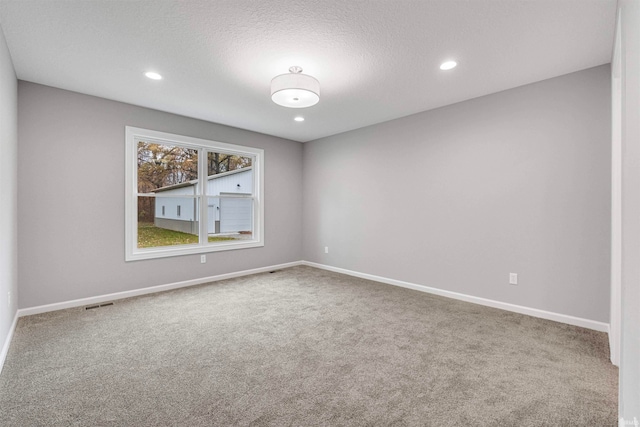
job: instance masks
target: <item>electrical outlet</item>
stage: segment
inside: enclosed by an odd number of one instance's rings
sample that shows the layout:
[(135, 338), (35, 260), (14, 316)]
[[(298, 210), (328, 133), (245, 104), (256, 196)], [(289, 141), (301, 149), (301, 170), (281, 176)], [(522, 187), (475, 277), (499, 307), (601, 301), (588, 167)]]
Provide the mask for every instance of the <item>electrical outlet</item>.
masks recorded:
[(329, 249), (328, 246), (325, 246), (324, 250), (325, 254), (328, 254), (329, 253)]
[(11, 300), (12, 294), (11, 296), (11, 291), (8, 291), (8, 306), (11, 307)]
[(509, 276), (509, 284), (513, 285), (517, 285), (518, 283), (518, 274), (516, 273), (510, 273)]
[(200, 261), (202, 264), (206, 263), (206, 255), (201, 255), (200, 260)]

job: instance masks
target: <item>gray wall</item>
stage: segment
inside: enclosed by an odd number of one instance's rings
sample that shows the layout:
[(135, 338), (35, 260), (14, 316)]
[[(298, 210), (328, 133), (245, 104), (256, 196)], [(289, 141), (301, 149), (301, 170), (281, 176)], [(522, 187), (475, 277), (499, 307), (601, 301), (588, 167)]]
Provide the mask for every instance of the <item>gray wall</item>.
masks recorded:
[[(0, 207), (0, 349), (4, 345), (17, 309), (17, 233), (17, 127), (17, 82), (12, 62), (1, 27), (0, 29)], [(12, 294), (9, 302), (9, 293)]]
[[(299, 260), (301, 251), (302, 144), (247, 131), (21, 81), (18, 88), (18, 123), (20, 146), (18, 159), (19, 251), (19, 267), (20, 285), (19, 306), (23, 308), (199, 278)], [(195, 255), (125, 263), (124, 250), (124, 187), (125, 125), (262, 148), (265, 152), (265, 247), (207, 254), (207, 264), (200, 264), (200, 255)]]
[(621, 18), (617, 25), (621, 25), (622, 93), (622, 203), (622, 326), (620, 372), (620, 415), (630, 424), (635, 418), (640, 421), (640, 119), (640, 3), (636, 0), (622, 0), (617, 4), (621, 10)]
[[(304, 144), (303, 238), (304, 260), (495, 300), (608, 323), (609, 319), (610, 187), (610, 66), (605, 65)], [(519, 286), (508, 285), (509, 272), (519, 273)]]

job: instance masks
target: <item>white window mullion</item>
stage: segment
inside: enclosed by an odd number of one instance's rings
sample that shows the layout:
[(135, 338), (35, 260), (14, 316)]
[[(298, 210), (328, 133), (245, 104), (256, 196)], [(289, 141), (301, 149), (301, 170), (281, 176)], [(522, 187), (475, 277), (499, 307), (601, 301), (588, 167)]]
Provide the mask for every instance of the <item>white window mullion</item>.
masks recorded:
[(207, 155), (207, 151), (204, 149), (200, 149), (198, 153), (198, 170), (199, 179), (197, 189), (198, 189), (200, 213), (199, 224), (199, 240), (201, 246), (205, 246), (208, 242), (208, 201), (206, 195), (206, 191), (208, 178)]
[(253, 210), (254, 220), (253, 224), (254, 230), (254, 238), (264, 243), (264, 206), (263, 202), (264, 190), (264, 164), (263, 166), (264, 156), (254, 156), (254, 165), (253, 163), (254, 172), (253, 176), (254, 188)]

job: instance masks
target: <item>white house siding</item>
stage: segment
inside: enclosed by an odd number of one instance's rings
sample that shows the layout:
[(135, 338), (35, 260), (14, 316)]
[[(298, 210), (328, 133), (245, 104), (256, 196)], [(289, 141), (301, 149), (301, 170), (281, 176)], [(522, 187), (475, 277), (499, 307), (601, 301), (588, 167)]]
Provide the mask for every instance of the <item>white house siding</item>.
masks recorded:
[[(198, 181), (192, 181), (190, 185), (176, 188), (162, 189), (156, 192), (155, 211), (155, 226), (194, 234), (198, 234), (199, 211), (196, 200), (192, 198), (174, 196), (195, 194), (195, 187)], [(208, 233), (249, 231), (252, 227), (252, 199), (241, 200), (219, 197), (208, 197)], [(253, 176), (251, 167), (243, 169), (209, 177), (207, 185), (207, 192), (212, 196), (228, 195), (253, 194)], [(180, 206), (180, 215), (178, 215), (178, 206)]]
[[(197, 210), (194, 210), (194, 198), (176, 197), (167, 197), (165, 196), (194, 195), (195, 186), (191, 185), (187, 186), (161, 192), (156, 196), (156, 217), (178, 220), (189, 221), (197, 220)], [(178, 206), (180, 206), (180, 215), (178, 215)], [(162, 209), (163, 205), (164, 207), (164, 215)]]
[(187, 233), (194, 234), (198, 234), (197, 211), (197, 200), (192, 197), (178, 197), (181, 195), (194, 195), (194, 184), (157, 192), (155, 203), (155, 213), (154, 224), (158, 227)]
[(253, 178), (252, 171), (250, 168), (241, 169), (242, 172), (232, 173), (228, 175), (226, 174), (219, 176), (214, 175), (209, 178), (207, 192), (211, 195), (219, 195), (222, 193), (247, 193), (251, 194), (253, 191), (252, 184), (253, 186)]

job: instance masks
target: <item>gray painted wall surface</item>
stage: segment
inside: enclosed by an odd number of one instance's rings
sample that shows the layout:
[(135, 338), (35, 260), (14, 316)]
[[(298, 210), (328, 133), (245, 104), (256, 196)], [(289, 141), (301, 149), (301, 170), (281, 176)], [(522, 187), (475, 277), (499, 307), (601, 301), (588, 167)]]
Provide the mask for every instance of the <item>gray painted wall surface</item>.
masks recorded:
[(624, 418), (628, 425), (640, 420), (640, 119), (640, 3), (636, 0), (623, 0), (618, 3), (621, 14), (621, 18), (617, 25), (621, 25), (622, 93), (622, 212), (622, 324), (620, 375), (620, 415)]
[[(21, 81), (18, 86), (19, 172), (19, 263), (20, 287), (19, 306), (23, 308), (205, 277), (299, 260), (301, 251), (302, 144), (252, 132)], [(200, 255), (195, 255), (125, 263), (124, 258), (124, 187), (125, 125), (262, 148), (265, 152), (265, 247), (207, 254), (207, 264), (200, 264)]]
[[(471, 295), (608, 323), (609, 319), (610, 219), (610, 65), (605, 65), (304, 144), (303, 233), (304, 260)], [(508, 285), (509, 272), (519, 273), (519, 286)]]
[[(17, 309), (17, 275), (18, 271), (17, 256), (17, 149), (18, 144), (17, 129), (17, 81), (12, 62), (1, 27), (0, 29), (0, 207), (0, 350), (5, 343)], [(8, 292), (12, 294), (11, 301), (8, 301)]]

